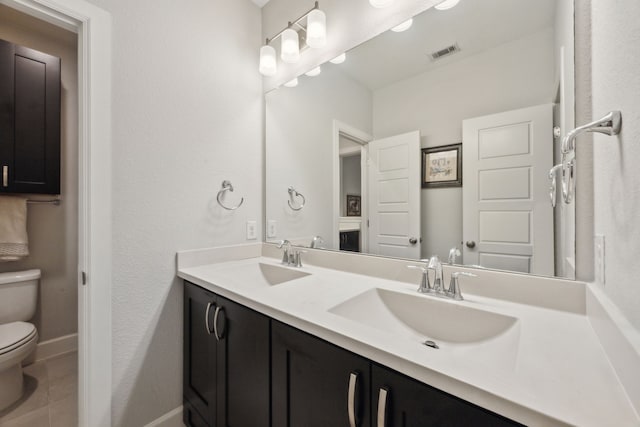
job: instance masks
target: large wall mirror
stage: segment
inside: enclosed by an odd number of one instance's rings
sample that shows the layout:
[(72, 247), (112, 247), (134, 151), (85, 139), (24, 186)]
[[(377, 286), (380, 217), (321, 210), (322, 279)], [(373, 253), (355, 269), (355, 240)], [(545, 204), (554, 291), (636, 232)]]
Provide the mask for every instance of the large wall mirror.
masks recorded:
[(413, 18), (412, 26), (403, 31), (387, 31), (348, 51), (344, 63), (324, 63), (318, 76), (300, 76), (295, 87), (281, 87), (266, 94), (266, 242), (286, 239), (300, 245), (420, 260), (437, 254), (443, 262), (541, 275), (573, 278), (575, 274), (575, 208), (556, 195), (555, 208), (550, 196), (550, 171), (559, 161), (560, 136), (574, 127), (574, 9), (572, 0), (462, 0), (454, 8), (442, 11), (432, 8)]

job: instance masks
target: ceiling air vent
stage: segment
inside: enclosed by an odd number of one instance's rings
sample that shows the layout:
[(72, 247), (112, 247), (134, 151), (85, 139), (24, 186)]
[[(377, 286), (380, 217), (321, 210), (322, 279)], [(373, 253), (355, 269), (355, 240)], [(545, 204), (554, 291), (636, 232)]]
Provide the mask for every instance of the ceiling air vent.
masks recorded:
[(432, 59), (433, 60), (438, 60), (451, 55), (460, 51), (460, 49), (456, 42), (454, 44), (434, 52), (430, 53), (429, 55)]

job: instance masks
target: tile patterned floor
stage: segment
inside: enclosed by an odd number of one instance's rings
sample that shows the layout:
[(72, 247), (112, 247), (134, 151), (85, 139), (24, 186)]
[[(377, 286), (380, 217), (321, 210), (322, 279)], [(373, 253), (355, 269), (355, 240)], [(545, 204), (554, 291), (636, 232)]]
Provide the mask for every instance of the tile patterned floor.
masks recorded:
[(77, 403), (78, 399), (77, 380), (77, 352), (71, 352), (34, 363), (24, 368), (25, 378), (25, 394), (22, 399), (0, 413), (0, 427), (72, 427), (77, 426)]

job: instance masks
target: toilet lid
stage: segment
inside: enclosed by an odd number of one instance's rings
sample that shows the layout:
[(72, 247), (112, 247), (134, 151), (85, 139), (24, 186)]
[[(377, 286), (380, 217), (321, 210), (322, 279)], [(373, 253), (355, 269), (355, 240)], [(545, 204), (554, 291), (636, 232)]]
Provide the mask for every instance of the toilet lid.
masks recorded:
[(14, 349), (30, 339), (35, 335), (36, 329), (33, 324), (19, 321), (0, 325), (0, 354), (3, 354)]

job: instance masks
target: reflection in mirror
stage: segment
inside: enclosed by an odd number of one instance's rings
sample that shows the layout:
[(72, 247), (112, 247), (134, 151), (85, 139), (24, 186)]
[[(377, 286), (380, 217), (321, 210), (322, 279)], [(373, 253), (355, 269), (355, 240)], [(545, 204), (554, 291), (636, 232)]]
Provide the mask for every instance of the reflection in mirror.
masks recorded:
[[(574, 277), (574, 205), (558, 202), (554, 209), (551, 204), (549, 171), (559, 160), (560, 137), (574, 127), (573, 0), (463, 0), (454, 8), (444, 11), (430, 9), (413, 18), (413, 25), (402, 32), (388, 31), (347, 52), (345, 63), (322, 65), (320, 76), (301, 76), (297, 88), (282, 87), (266, 94), (266, 241), (286, 239), (301, 245), (413, 259), (437, 256), (446, 261), (453, 254), (458, 264), (551, 276)], [(306, 195), (305, 207), (297, 211), (290, 208), (289, 186)], [(462, 143), (462, 150), (438, 148)]]

